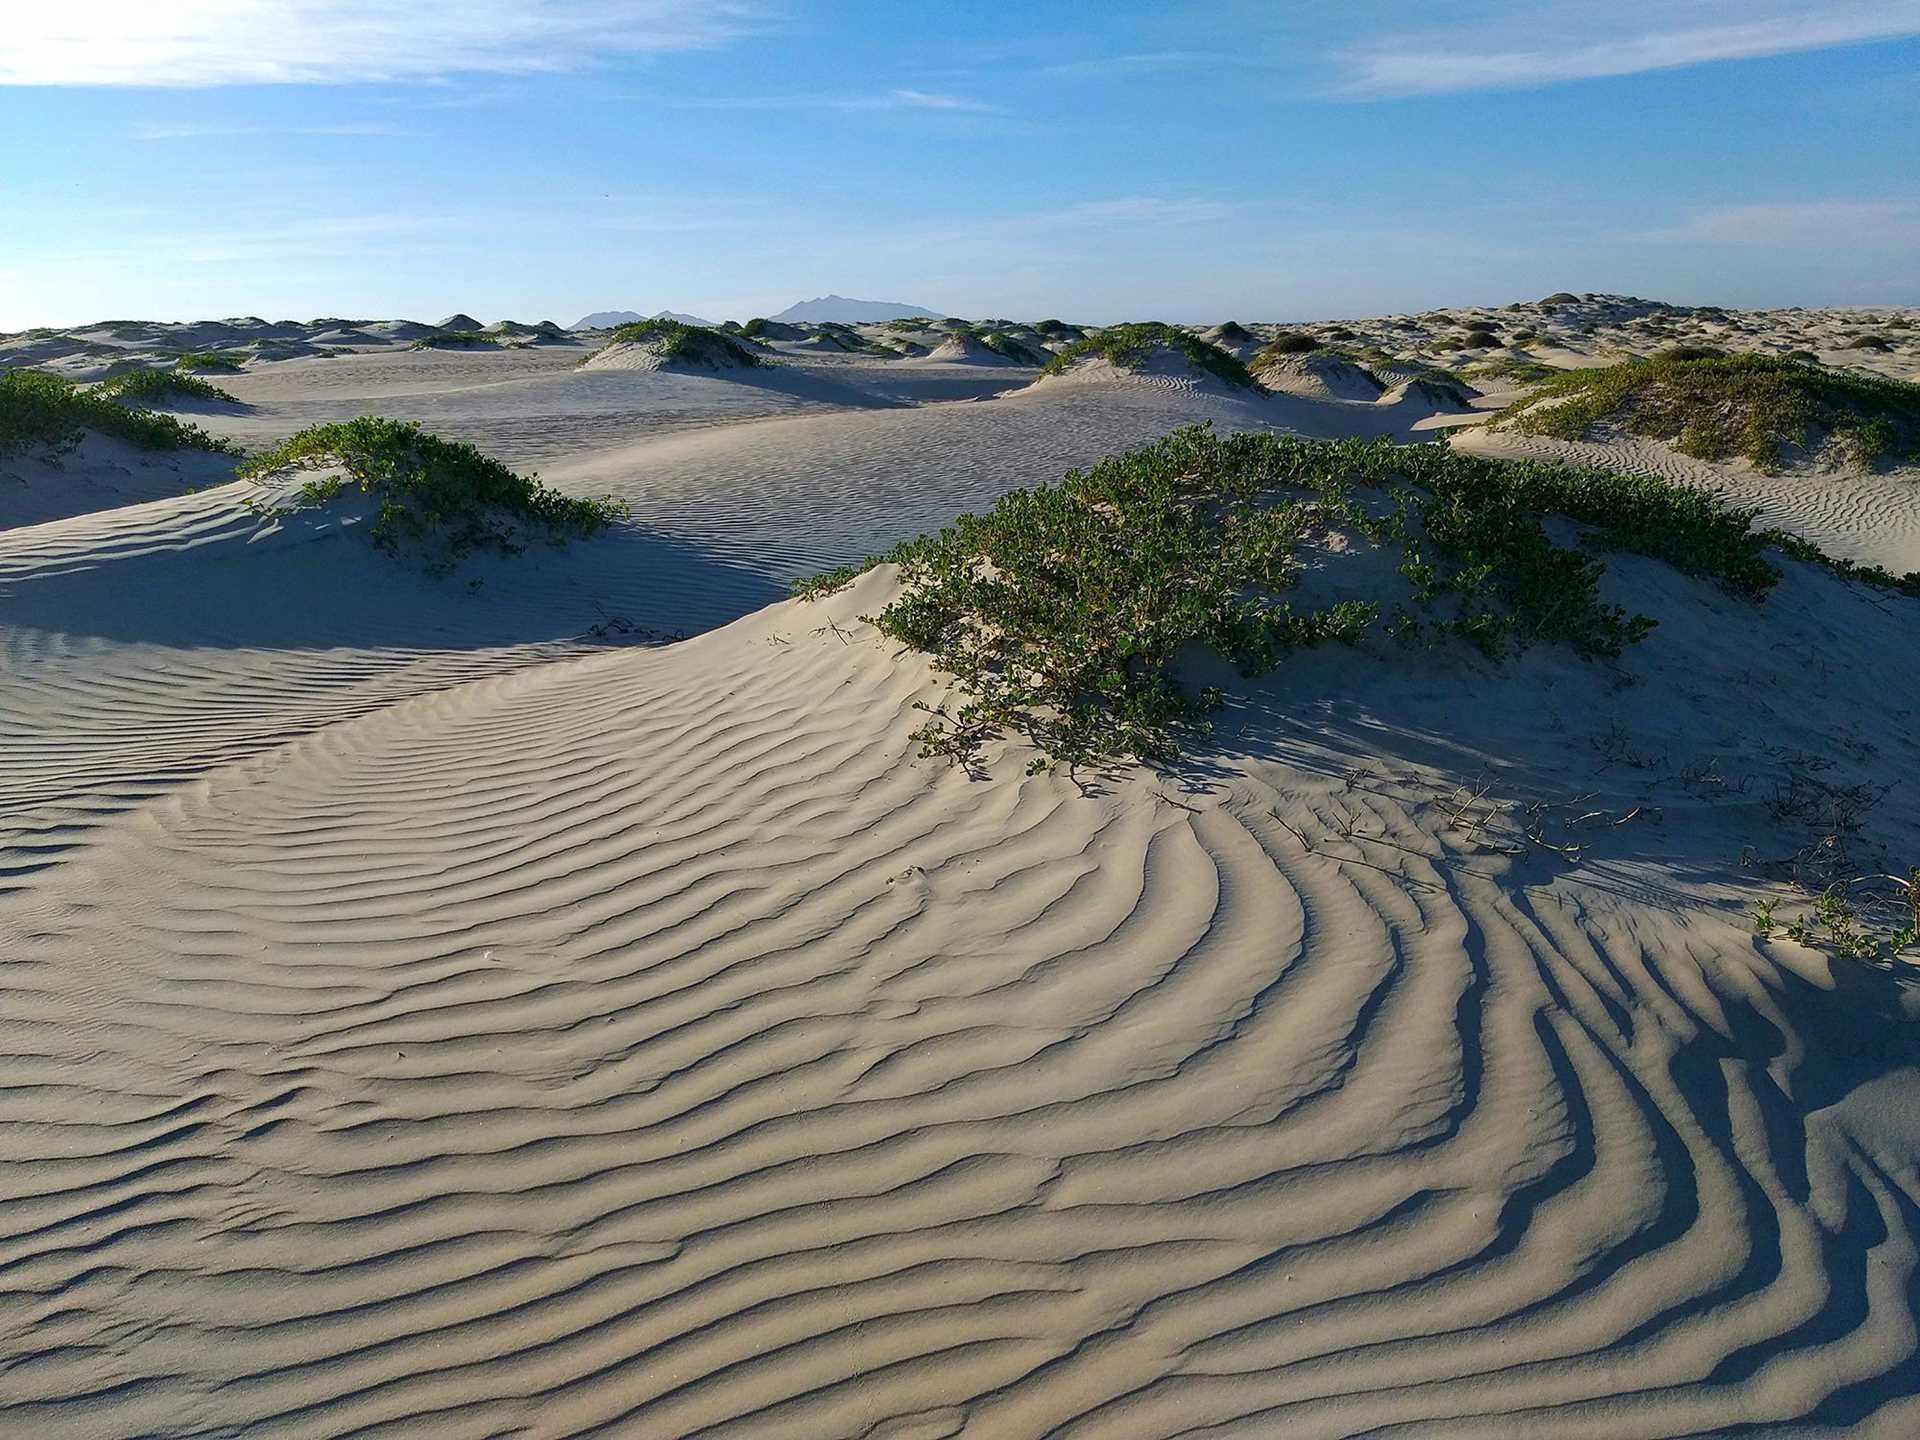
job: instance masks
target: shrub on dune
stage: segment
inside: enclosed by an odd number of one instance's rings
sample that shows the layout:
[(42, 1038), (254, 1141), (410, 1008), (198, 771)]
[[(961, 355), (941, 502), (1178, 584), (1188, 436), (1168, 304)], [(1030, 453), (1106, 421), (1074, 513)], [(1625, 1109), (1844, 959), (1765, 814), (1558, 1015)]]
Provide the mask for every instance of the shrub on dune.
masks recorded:
[(321, 503), (338, 495), (350, 484), (378, 498), (381, 506), (369, 530), (375, 545), (392, 553), (413, 544), (427, 550), (429, 571), (443, 574), (473, 550), (517, 554), (529, 538), (556, 544), (597, 534), (624, 511), (614, 500), (573, 498), (542, 485), (536, 477), (519, 475), (466, 442), (442, 439), (406, 422), (365, 415), (349, 422), (308, 427), (273, 449), (249, 458), (237, 474), (243, 479), (291, 467), (331, 469), (339, 473), (307, 484), (301, 492), (305, 503)]
[[(0, 457), (40, 444), (71, 447), (89, 430), (109, 435), (144, 449), (160, 451), (193, 449), (236, 454), (228, 444), (195, 426), (167, 416), (124, 404), (98, 387), (84, 389), (55, 376), (30, 369), (0, 370)], [(157, 372), (127, 372), (131, 375)]]
[[(1618, 657), (1656, 624), (1604, 601), (1598, 585), (1606, 567), (1591, 547), (1558, 545), (1544, 523), (1558, 516), (1582, 525), (1595, 546), (1647, 554), (1749, 599), (1762, 599), (1780, 576), (1765, 554), (1771, 545), (1823, 561), (1806, 543), (1751, 528), (1754, 512), (1731, 509), (1712, 493), (1655, 478), (1533, 462), (1516, 464), (1466, 456), (1441, 445), (1309, 440), (1266, 433), (1223, 436), (1192, 426), (1047, 485), (1006, 495), (991, 509), (867, 563), (898, 563), (902, 590), (871, 622), (953, 678), (954, 694), (918, 733), (923, 754), (972, 761), (984, 742), (1006, 732), (1026, 735), (1042, 752), (1033, 769), (1125, 756), (1169, 761), (1222, 701), (1218, 691), (1190, 689), (1176, 673), (1183, 654), (1197, 645), (1258, 676), (1302, 648), (1382, 633), (1410, 643), (1463, 639), (1495, 659), (1538, 644), (1561, 644), (1586, 657)], [(1398, 582), (1375, 597), (1295, 609), (1289, 598), (1303, 575), (1302, 545), (1338, 533), (1334, 558), (1381, 546), (1399, 554)], [(1827, 561), (1842, 572), (1920, 594), (1920, 574), (1904, 580)], [(851, 566), (796, 588), (805, 596), (831, 593), (857, 574)]]
[(1463, 368), (1461, 374), (1476, 381), (1500, 379), (1520, 384), (1536, 384), (1551, 380), (1563, 372), (1556, 367), (1529, 359), (1504, 356), (1474, 363)]
[(96, 388), (96, 393), (116, 399), (156, 402), (183, 398), (237, 403), (230, 393), (198, 377), (176, 370), (134, 369), (102, 381)]
[(1288, 332), (1277, 337), (1264, 347), (1261, 354), (1277, 356), (1308, 353), (1323, 348), (1324, 342), (1316, 336), (1302, 332)]
[(584, 365), (620, 345), (644, 345), (662, 360), (701, 365), (711, 368), (751, 367), (763, 364), (761, 357), (727, 333), (663, 318), (653, 318), (620, 326), (612, 331), (604, 344), (580, 362)]
[(185, 351), (176, 356), (175, 368), (182, 371), (209, 370), (232, 373), (243, 370), (245, 357), (222, 351)]
[(495, 336), (479, 331), (469, 330), (438, 333), (422, 337), (410, 343), (408, 350), (445, 349), (498, 348), (499, 341)]
[(1004, 358), (1026, 365), (1040, 365), (1050, 358), (1046, 355), (1038, 352), (1018, 338), (1000, 330), (976, 330), (969, 333), (976, 342)]
[(1245, 366), (1226, 351), (1173, 326), (1157, 321), (1112, 326), (1093, 332), (1057, 353), (1041, 370), (1042, 377), (1063, 374), (1078, 361), (1091, 358), (1105, 359), (1119, 368), (1133, 368), (1146, 360), (1155, 346), (1164, 346), (1184, 356), (1189, 365), (1239, 388), (1257, 389), (1257, 384)]
[(1699, 358), (1664, 356), (1603, 367), (1562, 372), (1496, 416), (1494, 424), (1533, 434), (1577, 440), (1602, 423), (1668, 443), (1684, 454), (1715, 461), (1741, 456), (1762, 470), (1777, 470), (1786, 447), (1810, 447), (1831, 438), (1850, 462), (1865, 469), (1888, 459), (1920, 460), (1920, 384), (1818, 368), (1790, 358), (1747, 353)]

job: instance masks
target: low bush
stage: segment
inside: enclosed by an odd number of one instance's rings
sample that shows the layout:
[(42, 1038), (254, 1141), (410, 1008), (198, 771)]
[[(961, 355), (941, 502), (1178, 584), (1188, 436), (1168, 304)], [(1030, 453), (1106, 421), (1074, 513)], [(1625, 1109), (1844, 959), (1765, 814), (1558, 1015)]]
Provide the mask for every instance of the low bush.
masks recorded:
[(412, 544), (424, 549), (430, 573), (447, 573), (473, 550), (518, 554), (529, 537), (556, 544), (597, 534), (625, 511), (616, 501), (573, 498), (541, 485), (536, 477), (519, 475), (466, 442), (445, 440), (406, 422), (365, 415), (352, 421), (309, 427), (273, 449), (249, 458), (237, 475), (250, 479), (288, 467), (334, 469), (339, 474), (307, 483), (301, 494), (307, 504), (333, 499), (350, 483), (380, 499), (380, 509), (368, 532), (376, 546), (393, 554)]
[(245, 357), (222, 351), (184, 351), (176, 357), (175, 368), (179, 370), (211, 370), (230, 373), (242, 371)]
[(495, 336), (479, 331), (452, 331), (433, 334), (416, 339), (407, 348), (413, 350), (440, 348), (498, 348), (499, 342)]
[(1042, 376), (1062, 374), (1079, 360), (1091, 357), (1102, 358), (1121, 368), (1131, 368), (1145, 360), (1155, 345), (1164, 345), (1182, 354), (1190, 365), (1237, 387), (1254, 389), (1258, 386), (1244, 365), (1227, 352), (1178, 328), (1159, 322), (1143, 322), (1106, 327), (1080, 339), (1052, 357), (1041, 369)]
[(1302, 332), (1288, 332), (1280, 335), (1263, 347), (1262, 354), (1285, 355), (1307, 353), (1323, 348), (1324, 342), (1316, 336)]
[(1667, 442), (1683, 453), (1709, 461), (1742, 456), (1764, 471), (1779, 467), (1785, 447), (1810, 447), (1831, 438), (1853, 462), (1867, 467), (1893, 457), (1920, 458), (1920, 384), (1816, 368), (1793, 359), (1748, 353), (1695, 359), (1666, 355), (1609, 366), (1562, 372), (1496, 416), (1493, 424), (1535, 434), (1578, 440), (1602, 422)]
[(160, 451), (195, 449), (237, 454), (231, 446), (194, 425), (122, 403), (99, 387), (83, 388), (44, 372), (22, 369), (0, 370), (0, 457), (40, 444), (71, 449), (90, 430), (116, 437), (142, 448)]
[[(653, 318), (620, 326), (611, 332), (606, 342), (581, 363), (617, 345), (632, 343), (650, 343), (661, 358), (714, 367), (725, 365), (752, 367), (764, 363), (760, 357), (728, 333), (663, 318)], [(848, 349), (846, 341), (837, 334), (822, 333)]]
[(177, 370), (142, 369), (123, 372), (100, 383), (96, 388), (97, 394), (115, 399), (152, 402), (183, 398), (237, 403), (234, 396), (207, 381)]
[[(1316, 441), (1267, 433), (1220, 436), (1193, 426), (1048, 485), (1006, 495), (990, 510), (867, 562), (900, 565), (901, 594), (870, 620), (886, 635), (929, 655), (955, 688), (918, 734), (923, 754), (973, 760), (984, 741), (1009, 730), (1029, 736), (1041, 753), (1035, 768), (1125, 756), (1161, 762), (1179, 755), (1184, 737), (1203, 731), (1220, 692), (1186, 688), (1175, 666), (1188, 646), (1210, 648), (1252, 676), (1272, 669), (1294, 650), (1332, 640), (1356, 642), (1376, 627), (1408, 643), (1464, 639), (1495, 660), (1537, 643), (1561, 644), (1586, 657), (1617, 657), (1656, 623), (1603, 601), (1599, 589), (1605, 548), (1641, 552), (1756, 601), (1780, 578), (1766, 554), (1777, 538), (1710, 493), (1654, 478), (1541, 463), (1506, 463), (1458, 454), (1443, 444), (1397, 447), (1383, 441)], [(1299, 610), (1291, 604), (1305, 540), (1336, 530), (1348, 537), (1347, 553), (1387, 545), (1399, 551), (1398, 593)], [(1587, 538), (1578, 549), (1555, 543), (1543, 523), (1553, 516), (1578, 522)], [(795, 587), (804, 596), (832, 593), (859, 573), (853, 566)]]

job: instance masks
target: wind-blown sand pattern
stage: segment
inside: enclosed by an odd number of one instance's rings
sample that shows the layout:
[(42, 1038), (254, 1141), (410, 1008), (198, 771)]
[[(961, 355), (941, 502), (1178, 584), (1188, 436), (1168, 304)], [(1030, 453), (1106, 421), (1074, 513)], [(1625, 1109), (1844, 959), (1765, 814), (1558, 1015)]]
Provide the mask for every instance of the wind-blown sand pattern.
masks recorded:
[[(1500, 670), (1456, 653), (1313, 651), (1236, 694), (1212, 742), (1180, 770), (1030, 776), (1020, 744), (993, 747), (985, 780), (914, 756), (913, 732), (941, 682), (863, 622), (894, 593), (885, 567), (826, 602), (781, 601), (780, 586), (1182, 423), (1409, 438), (1402, 406), (1250, 396), (1114, 375), (1023, 385), (1032, 371), (993, 372), (1003, 397), (928, 404), (882, 360), (838, 359), (788, 379), (865, 388), (866, 401), (722, 416), (724, 381), (630, 372), (628, 420), (564, 422), (580, 346), (548, 373), (545, 350), (282, 362), (349, 377), (337, 394), (254, 391), (244, 423), (263, 434), (358, 410), (381, 366), (504, 364), (498, 387), (393, 390), (394, 413), (439, 404), (540, 454), (551, 483), (630, 502), (633, 527), (431, 579), (361, 542), (362, 503), (269, 517), (234, 486), (0, 531), (0, 1214), (0, 1429), (25, 1435), (978, 1437), (1907, 1435), (1919, 1432), (1920, 1001), (1910, 979), (1752, 933), (1748, 869), (1807, 842), (1782, 788), (1873, 786), (1872, 843), (1920, 860), (1920, 688), (1907, 605), (1797, 563), (1759, 608), (1631, 556), (1610, 559), (1608, 595), (1662, 620), (1617, 666), (1538, 650)], [(1799, 481), (1773, 491), (1783, 524), (1833, 526)], [(1512, 841), (1532, 813), (1579, 854)]]

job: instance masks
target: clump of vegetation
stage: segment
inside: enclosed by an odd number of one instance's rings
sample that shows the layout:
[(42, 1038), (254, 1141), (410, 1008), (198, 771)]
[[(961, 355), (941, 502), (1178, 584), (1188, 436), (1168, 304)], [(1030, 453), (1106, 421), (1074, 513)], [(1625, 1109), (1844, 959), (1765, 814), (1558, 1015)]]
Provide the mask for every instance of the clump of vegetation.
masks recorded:
[[(990, 510), (868, 562), (899, 564), (903, 591), (871, 621), (953, 677), (954, 694), (917, 734), (924, 754), (972, 760), (985, 741), (1006, 731), (1027, 735), (1042, 752), (1034, 768), (1128, 756), (1161, 762), (1179, 755), (1183, 737), (1202, 731), (1222, 695), (1184, 686), (1175, 666), (1190, 645), (1209, 648), (1253, 676), (1275, 668), (1292, 651), (1330, 641), (1357, 642), (1376, 627), (1407, 643), (1465, 639), (1496, 660), (1533, 644), (1563, 644), (1585, 657), (1617, 656), (1655, 625), (1601, 599), (1599, 546), (1648, 554), (1750, 599), (1763, 597), (1780, 576), (1765, 556), (1773, 538), (1710, 493), (1653, 478), (1534, 462), (1511, 464), (1462, 455), (1441, 444), (1399, 448), (1383, 441), (1319, 441), (1261, 433), (1221, 437), (1192, 426), (1048, 486), (1006, 495)], [(1300, 576), (1302, 544), (1337, 531), (1355, 548), (1396, 546), (1402, 587), (1398, 595), (1296, 610), (1287, 597)], [(1557, 515), (1586, 526), (1586, 546), (1557, 545), (1543, 522)], [(851, 566), (796, 588), (805, 596), (832, 593), (859, 573)]]
[(242, 371), (245, 357), (222, 351), (184, 351), (176, 357), (175, 368), (182, 371), (195, 370), (210, 370), (230, 373)]
[(1005, 358), (1024, 365), (1041, 365), (1051, 357), (1036, 351), (1017, 337), (1000, 330), (976, 330), (970, 332), (972, 338), (980, 344)]
[(741, 333), (750, 338), (757, 338), (766, 334), (770, 323), (765, 317), (756, 317), (748, 319), (741, 328)]
[(1727, 353), (1724, 349), (1710, 345), (1694, 343), (1671, 345), (1652, 358), (1668, 361), (1686, 361), (1724, 358)]
[(1262, 355), (1278, 356), (1307, 353), (1323, 348), (1324, 342), (1316, 336), (1302, 332), (1288, 332), (1280, 335), (1263, 347)]
[(379, 498), (380, 508), (368, 531), (376, 546), (392, 554), (412, 544), (425, 549), (429, 573), (446, 573), (476, 549), (507, 555), (520, 552), (529, 538), (557, 544), (598, 534), (625, 511), (615, 500), (573, 498), (542, 485), (536, 477), (519, 475), (465, 442), (448, 440), (422, 431), (417, 424), (366, 415), (352, 421), (309, 427), (275, 448), (249, 458), (238, 472), (239, 478), (255, 478), (283, 467), (326, 468), (340, 473), (307, 482), (300, 498), (311, 505), (333, 499), (350, 484)]
[(1851, 350), (1871, 350), (1879, 352), (1887, 352), (1895, 347), (1883, 337), (1875, 335), (1862, 335), (1854, 338), (1841, 348)]
[(1854, 464), (1866, 467), (1900, 456), (1920, 459), (1920, 384), (1843, 372), (1829, 372), (1789, 359), (1751, 353), (1699, 359), (1664, 357), (1560, 373), (1498, 415), (1493, 424), (1541, 435), (1578, 440), (1602, 422), (1669, 443), (1683, 453), (1710, 461), (1742, 456), (1764, 471), (1777, 470), (1786, 446), (1808, 447), (1830, 437)]
[(499, 341), (497, 337), (480, 331), (450, 331), (428, 335), (415, 340), (407, 348), (414, 350), (445, 348), (498, 348)]
[(231, 446), (199, 428), (171, 417), (123, 404), (97, 387), (86, 390), (58, 377), (31, 369), (0, 370), (0, 457), (40, 444), (69, 450), (80, 441), (87, 429), (106, 434), (143, 448), (160, 451), (198, 449), (222, 453), (237, 453)]
[(1463, 368), (1460, 374), (1476, 379), (1505, 379), (1521, 384), (1535, 384), (1550, 380), (1562, 373), (1561, 369), (1533, 360), (1510, 356), (1502, 356), (1472, 364)]
[(1252, 342), (1258, 338), (1237, 322), (1229, 320), (1219, 324), (1216, 332), (1220, 339), (1235, 344), (1244, 344)]
[(1795, 349), (1786, 353), (1785, 359), (1793, 362), (1810, 365), (1820, 364), (1818, 355), (1812, 351), (1804, 349)]
[(1799, 944), (1826, 949), (1838, 955), (1858, 962), (1888, 964), (1920, 948), (1920, 870), (1917, 866), (1905, 877), (1888, 874), (1860, 876), (1834, 883), (1814, 896), (1807, 908), (1784, 924), (1776, 917), (1779, 896), (1758, 902), (1751, 913), (1755, 932), (1767, 939), (1779, 930)]
[(1471, 349), (1497, 348), (1502, 346), (1503, 342), (1495, 331), (1481, 326), (1469, 330), (1458, 342), (1458, 348)]
[(237, 403), (234, 396), (207, 381), (181, 371), (141, 368), (127, 371), (101, 382), (96, 388), (96, 394), (123, 401), (130, 400), (150, 402), (184, 398)]
[(1063, 374), (1077, 361), (1091, 357), (1103, 358), (1120, 368), (1132, 368), (1146, 359), (1155, 345), (1163, 345), (1182, 354), (1191, 366), (1235, 386), (1254, 390), (1258, 386), (1246, 367), (1226, 351), (1173, 326), (1159, 322), (1145, 322), (1106, 327), (1080, 339), (1052, 357), (1041, 369), (1042, 376)]
[(661, 358), (716, 368), (722, 366), (753, 367), (764, 363), (759, 356), (727, 333), (664, 318), (654, 318), (622, 325), (611, 332), (607, 341), (584, 360), (582, 364), (616, 345), (634, 343), (649, 343)]

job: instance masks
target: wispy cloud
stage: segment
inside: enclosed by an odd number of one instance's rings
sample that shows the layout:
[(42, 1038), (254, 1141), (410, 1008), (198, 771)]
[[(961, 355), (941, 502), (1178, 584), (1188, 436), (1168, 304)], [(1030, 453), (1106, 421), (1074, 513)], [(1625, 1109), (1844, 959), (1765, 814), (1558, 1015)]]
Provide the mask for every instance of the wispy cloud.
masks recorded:
[(979, 114), (1007, 114), (1002, 106), (967, 97), (908, 89), (894, 89), (876, 94), (848, 95), (820, 94), (725, 96), (692, 99), (681, 102), (691, 108), (765, 110), (792, 109), (817, 109), (851, 111), (880, 111), (923, 110)]
[(468, 73), (543, 73), (586, 68), (614, 56), (710, 48), (772, 27), (780, 13), (777, 0), (381, 0), (94, 0), (85, 6), (9, 5), (0, 46), (0, 85), (121, 85), (199, 87), (232, 84), (326, 84), (423, 78)]
[[(1501, 28), (1507, 32), (1524, 26), (1538, 38), (1524, 49), (1502, 43), (1502, 34), (1481, 29), (1462, 29), (1387, 39), (1345, 54), (1350, 73), (1341, 93), (1361, 97), (1421, 96), (1487, 89), (1519, 88), (1778, 55), (1920, 34), (1920, 0), (1875, 0), (1871, 3), (1775, 3), (1753, 6), (1743, 21), (1675, 27), (1671, 22), (1680, 8), (1666, 0), (1650, 5), (1643, 0), (1625, 0), (1603, 12), (1585, 10), (1551, 30), (1556, 14), (1528, 7)], [(1753, 9), (1775, 12), (1753, 17)]]
[(1049, 78), (1100, 77), (1201, 67), (1238, 65), (1248, 63), (1247, 58), (1226, 52), (1198, 50), (1164, 50), (1091, 57), (1070, 61), (1052, 63), (1039, 67), (1036, 73)]
[(397, 126), (378, 122), (291, 126), (252, 126), (187, 123), (143, 123), (135, 126), (131, 136), (137, 141), (147, 142), (217, 138), (276, 136), (311, 137), (392, 137), (409, 133)]
[(1675, 226), (1639, 233), (1634, 239), (1656, 242), (1824, 251), (1920, 248), (1920, 200), (1819, 200), (1757, 203), (1702, 208), (1688, 213)]
[(1151, 197), (1125, 197), (1082, 202), (1048, 211), (1017, 217), (1014, 222), (1026, 227), (1079, 229), (1124, 226), (1172, 226), (1216, 223), (1228, 219), (1234, 212), (1234, 207), (1224, 202), (1187, 198)]

